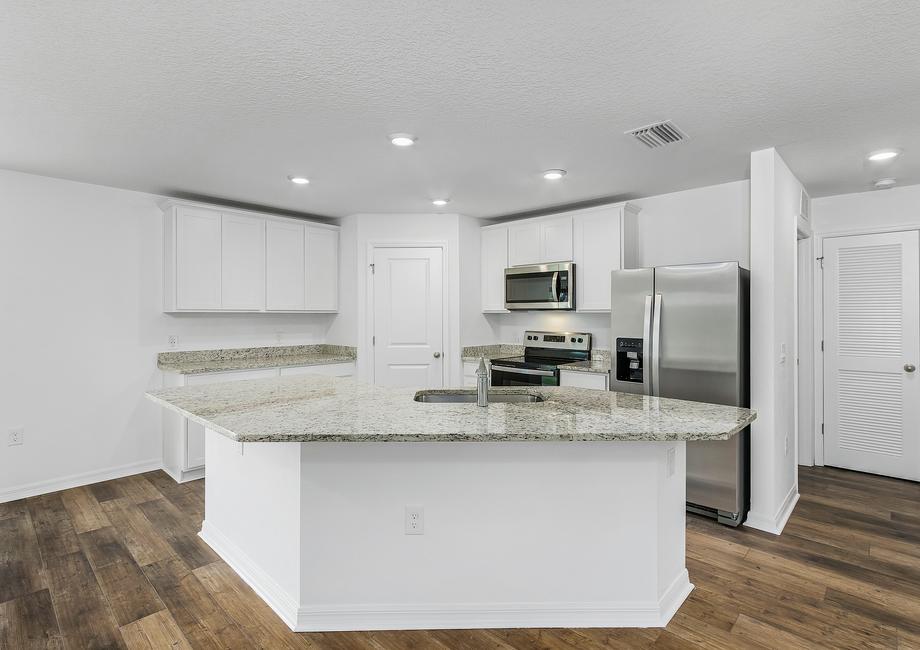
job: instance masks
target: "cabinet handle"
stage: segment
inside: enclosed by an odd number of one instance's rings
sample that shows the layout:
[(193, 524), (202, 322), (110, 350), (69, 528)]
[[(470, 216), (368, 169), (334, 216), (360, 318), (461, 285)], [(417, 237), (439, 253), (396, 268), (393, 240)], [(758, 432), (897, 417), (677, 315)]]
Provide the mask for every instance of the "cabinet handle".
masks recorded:
[(441, 353), (439, 352), (434, 352), (433, 357), (437, 359), (441, 357)]
[(908, 363), (904, 365), (904, 371), (908, 373), (913, 373), (916, 369), (915, 365), (910, 363)]

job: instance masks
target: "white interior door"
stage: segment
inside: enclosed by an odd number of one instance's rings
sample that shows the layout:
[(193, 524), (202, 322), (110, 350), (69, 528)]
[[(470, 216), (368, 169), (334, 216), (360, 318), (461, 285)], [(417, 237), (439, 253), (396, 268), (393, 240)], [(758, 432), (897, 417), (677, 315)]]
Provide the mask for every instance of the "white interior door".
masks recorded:
[(824, 244), (825, 410), (825, 464), (834, 466), (920, 481), (920, 377), (912, 368), (920, 362), (920, 266), (918, 262), (918, 231), (827, 238)]
[(374, 273), (372, 277), (373, 290), (374, 382), (379, 385), (427, 388), (443, 387), (443, 341), (443, 285), (442, 250), (438, 248), (381, 248), (373, 248)]

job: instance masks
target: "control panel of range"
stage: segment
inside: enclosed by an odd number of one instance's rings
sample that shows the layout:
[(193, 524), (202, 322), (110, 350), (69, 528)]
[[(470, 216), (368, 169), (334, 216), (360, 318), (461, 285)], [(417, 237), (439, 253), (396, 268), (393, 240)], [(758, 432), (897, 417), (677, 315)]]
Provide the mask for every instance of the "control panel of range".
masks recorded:
[(525, 331), (524, 336), (524, 343), (525, 347), (532, 347), (586, 351), (590, 351), (591, 347), (591, 333), (565, 332), (553, 332)]
[(617, 338), (615, 350), (615, 374), (617, 380), (639, 383), (643, 383), (644, 373), (644, 355), (643, 340), (639, 338)]

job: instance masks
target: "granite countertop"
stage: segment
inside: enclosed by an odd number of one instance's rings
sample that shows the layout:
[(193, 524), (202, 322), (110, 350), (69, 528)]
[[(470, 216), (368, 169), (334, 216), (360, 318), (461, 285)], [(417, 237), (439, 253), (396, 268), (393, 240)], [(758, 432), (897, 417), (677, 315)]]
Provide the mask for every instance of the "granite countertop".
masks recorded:
[(560, 366), (560, 370), (602, 374), (607, 374), (611, 369), (611, 363), (609, 358), (605, 359), (593, 359), (589, 361), (584, 361), (572, 363), (568, 363)]
[(352, 379), (304, 375), (300, 376), (181, 387), (147, 392), (148, 399), (239, 442), (422, 442), (557, 441), (679, 441), (727, 439), (751, 423), (757, 415), (748, 409), (605, 391), (564, 387), (494, 388), (489, 392), (529, 393), (544, 398), (544, 403), (492, 403), (485, 409), (473, 403), (453, 404), (415, 402), (416, 389), (372, 386)]
[(502, 358), (520, 356), (524, 354), (524, 346), (517, 344), (489, 344), (491, 345), (470, 346), (464, 347), (461, 352), (462, 361), (478, 363), (481, 357), (485, 357), (486, 361), (497, 358)]
[(158, 354), (157, 366), (161, 371), (182, 374), (200, 374), (212, 372), (333, 364), (353, 362), (356, 358), (356, 347), (318, 344), (314, 345), (282, 346), (167, 352)]

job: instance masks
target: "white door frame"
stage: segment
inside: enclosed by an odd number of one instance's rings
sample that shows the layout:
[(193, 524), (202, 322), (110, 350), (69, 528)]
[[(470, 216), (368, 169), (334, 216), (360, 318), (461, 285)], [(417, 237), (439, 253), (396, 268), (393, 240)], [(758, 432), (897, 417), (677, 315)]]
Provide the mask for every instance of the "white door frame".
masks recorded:
[[(824, 300), (823, 266), (819, 264), (814, 275), (814, 333), (815, 337), (814, 350), (815, 434), (815, 448), (814, 465), (824, 467), (824, 394), (825, 378), (824, 357), (822, 347), (824, 336), (824, 320), (823, 316)], [(839, 237), (913, 231), (920, 231), (920, 226), (901, 225), (876, 228), (862, 228), (850, 230), (830, 231), (814, 235), (814, 253), (817, 260), (823, 260), (825, 239)]]
[(414, 241), (368, 240), (367, 245), (365, 270), (367, 279), (364, 312), (364, 350), (370, 351), (365, 356), (369, 361), (365, 366), (364, 380), (371, 384), (375, 383), (376, 366), (373, 341), (375, 322), (373, 273), (371, 267), (373, 263), (375, 248), (440, 248), (442, 253), (442, 385), (447, 388), (450, 384), (449, 379), (452, 375), (453, 354), (449, 352), (451, 341), (450, 337), (449, 278), (449, 246), (447, 241)]
[[(795, 358), (796, 362), (795, 385), (796, 464), (810, 466), (814, 464), (815, 433), (817, 417), (815, 413), (814, 379), (815, 373), (814, 356), (814, 316), (812, 312), (798, 309), (800, 300), (805, 305), (814, 305), (814, 286), (813, 281), (817, 264), (814, 253), (814, 234), (798, 231), (796, 254), (796, 303)], [(799, 244), (806, 248), (806, 258), (811, 262), (807, 268), (799, 265)], [(798, 336), (803, 324), (811, 335), (804, 339)], [(801, 422), (803, 413), (805, 422)]]

